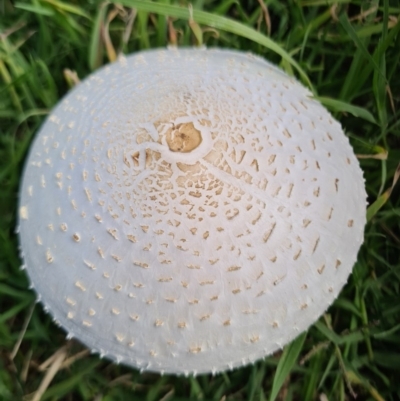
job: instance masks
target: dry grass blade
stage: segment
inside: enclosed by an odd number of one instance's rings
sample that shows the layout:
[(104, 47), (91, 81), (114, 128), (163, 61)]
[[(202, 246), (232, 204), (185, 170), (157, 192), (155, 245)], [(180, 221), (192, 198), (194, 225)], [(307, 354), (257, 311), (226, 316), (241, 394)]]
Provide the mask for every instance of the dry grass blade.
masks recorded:
[(21, 371), (20, 376), (21, 381), (25, 383), (27, 380), (31, 359), (33, 354), (33, 350), (31, 348), (27, 353), (22, 366), (23, 366)]
[(54, 377), (60, 369), (61, 366), (67, 354), (67, 346), (63, 346), (56, 354), (55, 353), (50, 366), (45, 375), (39, 387), (30, 400), (31, 401), (39, 401), (49, 386)]
[(172, 389), (166, 393), (159, 401), (166, 401), (170, 400), (173, 395), (175, 394), (175, 390), (173, 389)]
[(63, 71), (64, 77), (69, 87), (71, 88), (79, 84), (80, 82), (80, 80), (76, 71), (73, 71), (69, 69), (64, 69)]
[(106, 22), (104, 24), (102, 28), (102, 35), (106, 50), (108, 59), (110, 62), (114, 62), (117, 58), (117, 54), (114, 47), (110, 37), (109, 28), (110, 22), (118, 15), (120, 11), (117, 7), (115, 7), (111, 10), (110, 10), (107, 16)]
[(35, 308), (35, 304), (34, 302), (29, 310), (25, 320), (17, 341), (10, 355), (10, 359), (13, 360), (17, 354), (25, 334), (30, 321), (32, 317), (33, 312)]
[(258, 1), (263, 12), (264, 18), (267, 28), (267, 32), (270, 37), (271, 34), (271, 20), (267, 5), (262, 1), (264, 0), (258, 0)]
[[(65, 352), (69, 347), (69, 343), (60, 348), (52, 355), (38, 366), (38, 371), (42, 372), (49, 368), (49, 366), (53, 364), (55, 360), (56, 360), (59, 358), (60, 354), (64, 354)], [(65, 355), (64, 358), (62, 359), (65, 359)]]
[(60, 370), (63, 369), (70, 367), (71, 365), (80, 359), (84, 358), (89, 355), (90, 355), (90, 350), (86, 349), (84, 350), (79, 352), (65, 359), (60, 367)]
[(389, 199), (392, 192), (398, 181), (400, 177), (400, 164), (399, 164), (394, 174), (394, 175), (391, 187), (389, 188), (375, 200), (375, 202), (370, 205), (367, 210), (367, 220), (370, 221)]

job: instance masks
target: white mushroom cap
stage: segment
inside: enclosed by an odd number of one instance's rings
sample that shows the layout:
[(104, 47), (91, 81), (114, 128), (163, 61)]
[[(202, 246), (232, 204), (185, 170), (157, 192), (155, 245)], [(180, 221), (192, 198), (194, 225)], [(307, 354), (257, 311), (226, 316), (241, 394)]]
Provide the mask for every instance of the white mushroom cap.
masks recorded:
[(119, 60), (93, 74), (68, 94), (52, 112), (36, 138), (27, 161), (21, 191), (19, 223), (22, 255), (34, 287), (45, 306), (64, 329), (95, 351), (119, 362), (143, 369), (173, 373), (217, 372), (254, 361), (279, 349), (309, 327), (330, 305), (348, 279), (363, 239), (366, 199), (362, 172), (342, 128), (302, 85), (259, 57), (238, 52), (221, 50), (174, 49), (142, 52)]

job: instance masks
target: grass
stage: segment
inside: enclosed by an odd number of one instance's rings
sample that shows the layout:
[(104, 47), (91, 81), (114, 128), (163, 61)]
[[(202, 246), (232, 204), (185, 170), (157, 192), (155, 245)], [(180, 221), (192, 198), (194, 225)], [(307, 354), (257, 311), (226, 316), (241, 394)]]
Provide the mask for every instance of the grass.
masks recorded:
[[(274, 0), (241, 2), (234, 0), (194, 0), (191, 7), (186, 1), (163, 0), (157, 1), (123, 0), (107, 3), (52, 0), (11, 1), (3, 0), (0, 4), (0, 270), (0, 400), (14, 400), (50, 400), (148, 400), (338, 400), (383, 400), (400, 400), (400, 191), (396, 183), (399, 173), (400, 147), (400, 0)], [(15, 228), (20, 173), (30, 142), (49, 111), (77, 80), (116, 57), (119, 52), (128, 53), (147, 48), (165, 46), (169, 44), (229, 47), (258, 53), (304, 81), (343, 125), (359, 158), (365, 176), (370, 205), (364, 243), (348, 283), (334, 304), (318, 322), (283, 351), (251, 366), (215, 376), (206, 375), (185, 378), (144, 373), (114, 364), (90, 354), (78, 343), (66, 340), (65, 336), (35, 302), (26, 275), (20, 269)]]

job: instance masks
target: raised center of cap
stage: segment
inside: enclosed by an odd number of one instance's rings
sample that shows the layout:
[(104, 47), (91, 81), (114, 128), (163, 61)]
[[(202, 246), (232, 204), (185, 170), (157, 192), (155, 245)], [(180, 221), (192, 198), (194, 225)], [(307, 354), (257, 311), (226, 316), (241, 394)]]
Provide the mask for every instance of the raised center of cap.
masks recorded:
[(166, 133), (166, 141), (170, 150), (174, 152), (188, 153), (195, 149), (200, 145), (202, 141), (202, 137), (200, 132), (194, 126), (192, 122), (175, 125)]

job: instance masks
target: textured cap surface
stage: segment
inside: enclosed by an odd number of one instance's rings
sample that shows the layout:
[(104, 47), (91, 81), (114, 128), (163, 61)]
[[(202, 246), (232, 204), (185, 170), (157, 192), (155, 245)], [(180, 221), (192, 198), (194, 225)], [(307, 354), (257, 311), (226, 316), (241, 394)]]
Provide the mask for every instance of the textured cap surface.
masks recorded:
[(94, 350), (114, 360), (144, 369), (174, 373), (216, 372), (252, 362), (280, 348), (310, 326), (334, 300), (347, 280), (363, 239), (366, 198), (362, 173), (350, 145), (339, 124), (311, 95), (307, 89), (272, 65), (257, 57), (239, 52), (216, 50), (175, 49), (142, 52), (119, 60), (93, 74), (68, 94), (53, 111), (37, 136), (26, 164), (21, 191), (19, 222), (22, 255), (34, 288), (47, 309), (65, 330)]

